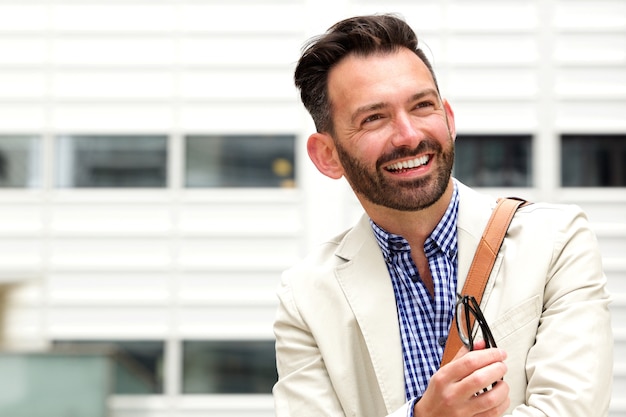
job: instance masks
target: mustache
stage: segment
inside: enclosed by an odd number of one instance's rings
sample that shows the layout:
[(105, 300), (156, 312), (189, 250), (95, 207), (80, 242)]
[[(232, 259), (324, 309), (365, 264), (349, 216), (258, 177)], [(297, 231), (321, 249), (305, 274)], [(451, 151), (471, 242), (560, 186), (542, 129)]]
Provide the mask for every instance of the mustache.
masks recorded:
[(421, 142), (413, 149), (405, 147), (396, 149), (392, 152), (385, 154), (378, 158), (376, 166), (379, 168), (384, 164), (398, 159), (410, 157), (423, 153), (441, 153), (443, 149), (440, 143), (432, 139), (426, 139)]

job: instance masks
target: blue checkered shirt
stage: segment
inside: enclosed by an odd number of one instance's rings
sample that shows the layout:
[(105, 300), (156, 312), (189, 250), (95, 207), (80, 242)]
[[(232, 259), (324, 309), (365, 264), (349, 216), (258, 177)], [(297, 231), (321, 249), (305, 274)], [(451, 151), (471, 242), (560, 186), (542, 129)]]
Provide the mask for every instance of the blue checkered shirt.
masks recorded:
[[(456, 300), (457, 266), (457, 233), (458, 191), (455, 183), (452, 199), (442, 219), (425, 242), (424, 251), (428, 260), (434, 286), (434, 300), (419, 277), (418, 270), (411, 257), (411, 251), (408, 242), (403, 237), (388, 233), (370, 220), (378, 243), (382, 251), (392, 282), (397, 305), (403, 354), (406, 398), (413, 404), (423, 395), (432, 376), (439, 368), (450, 325), (453, 317)], [(409, 416), (413, 416), (413, 407), (409, 407)]]

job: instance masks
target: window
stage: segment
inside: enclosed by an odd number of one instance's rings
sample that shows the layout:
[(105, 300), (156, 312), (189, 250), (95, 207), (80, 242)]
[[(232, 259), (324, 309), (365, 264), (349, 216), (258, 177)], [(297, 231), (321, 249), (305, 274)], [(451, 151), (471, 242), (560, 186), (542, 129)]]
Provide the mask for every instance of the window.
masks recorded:
[(294, 187), (294, 158), (295, 135), (260, 136), (254, 135), (233, 135), (231, 136), (187, 136), (186, 141), (186, 178), (185, 182), (187, 187)]
[(626, 187), (626, 135), (622, 134), (563, 134), (561, 138), (561, 182), (564, 187)]
[(56, 141), (57, 153), (56, 165), (57, 185), (61, 187), (77, 188), (122, 187), (165, 187), (167, 179), (167, 136), (107, 136), (87, 135), (85, 136), (59, 136)]
[(532, 154), (531, 147), (532, 135), (458, 135), (455, 144), (456, 148), (455, 155), (455, 177), (468, 186), (479, 187), (528, 187), (532, 185)]
[(0, 366), (2, 382), (2, 390), (0, 394), (0, 415), (15, 417), (42, 416), (49, 417), (87, 416), (92, 417), (105, 417), (110, 415), (107, 409), (107, 398), (110, 393), (111, 381), (110, 362), (105, 356), (98, 354), (72, 354), (29, 352), (24, 353), (10, 352), (1, 352), (0, 357)]
[(275, 359), (274, 341), (223, 341), (184, 341), (183, 346), (183, 393), (187, 394), (210, 393), (226, 393), (231, 394), (240, 393), (255, 393), (270, 394), (273, 386), (277, 379)]
[(163, 393), (163, 375), (164, 343), (160, 341), (56, 341), (53, 346), (57, 351), (81, 353), (98, 352), (105, 354), (113, 360), (115, 373), (114, 384), (114, 394), (158, 394)]
[(36, 188), (41, 186), (40, 165), (41, 150), (40, 147), (40, 138), (31, 136), (0, 136), (0, 188)]

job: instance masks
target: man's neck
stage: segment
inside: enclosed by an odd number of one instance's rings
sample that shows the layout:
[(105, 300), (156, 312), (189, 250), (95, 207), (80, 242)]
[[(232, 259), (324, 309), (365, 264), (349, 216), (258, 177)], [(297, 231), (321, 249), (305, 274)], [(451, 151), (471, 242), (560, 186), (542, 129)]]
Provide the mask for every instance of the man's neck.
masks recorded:
[(432, 232), (441, 220), (449, 205), (453, 194), (454, 186), (453, 181), (451, 178), (443, 195), (431, 206), (421, 210), (413, 211), (401, 211), (375, 205), (368, 202), (361, 201), (366, 212), (373, 221), (387, 232), (399, 235), (405, 238), (413, 248), (415, 244), (423, 246), (426, 239)]

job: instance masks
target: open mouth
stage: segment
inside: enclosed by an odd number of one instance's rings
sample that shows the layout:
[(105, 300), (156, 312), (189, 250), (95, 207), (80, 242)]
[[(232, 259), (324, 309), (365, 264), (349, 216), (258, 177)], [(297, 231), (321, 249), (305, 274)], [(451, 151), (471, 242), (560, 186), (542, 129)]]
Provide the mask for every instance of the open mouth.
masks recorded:
[(388, 166), (385, 169), (390, 172), (401, 172), (405, 170), (411, 169), (426, 165), (430, 160), (430, 155), (424, 155), (413, 159), (395, 163)]

